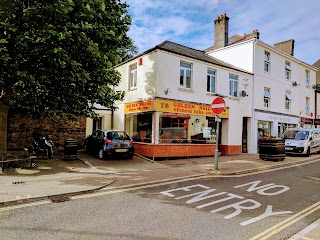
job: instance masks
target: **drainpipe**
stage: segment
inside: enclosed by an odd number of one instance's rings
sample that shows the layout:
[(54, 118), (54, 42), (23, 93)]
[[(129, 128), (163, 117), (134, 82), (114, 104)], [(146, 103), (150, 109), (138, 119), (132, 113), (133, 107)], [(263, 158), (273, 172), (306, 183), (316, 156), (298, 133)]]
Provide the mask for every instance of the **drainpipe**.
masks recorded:
[(316, 128), (315, 123), (315, 121), (314, 121), (317, 117), (317, 88), (316, 86), (314, 93), (315, 91), (315, 104), (314, 115), (313, 122), (314, 128)]

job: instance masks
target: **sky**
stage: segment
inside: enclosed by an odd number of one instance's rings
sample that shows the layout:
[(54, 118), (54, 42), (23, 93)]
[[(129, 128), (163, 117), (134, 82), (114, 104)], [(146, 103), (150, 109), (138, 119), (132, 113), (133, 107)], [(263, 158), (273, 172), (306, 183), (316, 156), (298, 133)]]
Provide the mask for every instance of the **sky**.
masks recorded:
[(256, 28), (260, 33), (260, 40), (272, 46), (276, 43), (291, 39), (295, 39), (294, 53), (294, 57), (311, 65), (320, 59), (320, 0), (126, 0), (128, 6), (128, 12), (132, 19), (132, 23), (128, 35), (132, 38), (140, 53), (149, 49), (166, 40), (199, 50), (203, 50), (213, 45), (214, 39), (214, 20), (220, 15), (226, 13), (229, 18), (229, 37), (235, 34), (243, 35), (244, 33), (249, 34)]

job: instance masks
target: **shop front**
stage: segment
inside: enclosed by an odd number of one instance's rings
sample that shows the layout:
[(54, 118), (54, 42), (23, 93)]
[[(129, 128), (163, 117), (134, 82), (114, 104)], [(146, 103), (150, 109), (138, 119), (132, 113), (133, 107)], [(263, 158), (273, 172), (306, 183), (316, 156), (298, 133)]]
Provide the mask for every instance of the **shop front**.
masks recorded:
[[(216, 124), (214, 120), (215, 115), (211, 109), (211, 105), (163, 99), (153, 99), (144, 101), (128, 103), (124, 105), (125, 121), (125, 129), (131, 135), (135, 142), (135, 149), (136, 153), (152, 158), (169, 157), (209, 156), (213, 156), (215, 148), (216, 130)], [(222, 119), (228, 119), (229, 115), (229, 110), (227, 107), (224, 112), (219, 115)]]
[(258, 140), (263, 136), (268, 136), (273, 135), (271, 136), (281, 137), (285, 130), (288, 128), (298, 127), (299, 126), (300, 118), (297, 116), (286, 115), (266, 112), (262, 111), (257, 111), (256, 109), (255, 114), (255, 121), (256, 135), (256, 141), (253, 142), (253, 149), (257, 149), (257, 153), (258, 151)]

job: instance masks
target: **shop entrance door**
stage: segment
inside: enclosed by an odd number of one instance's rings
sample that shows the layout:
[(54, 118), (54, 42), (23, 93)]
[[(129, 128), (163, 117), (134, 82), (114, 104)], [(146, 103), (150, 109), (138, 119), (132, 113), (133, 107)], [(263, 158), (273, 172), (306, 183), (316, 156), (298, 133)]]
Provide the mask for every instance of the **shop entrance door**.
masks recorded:
[(247, 117), (243, 117), (243, 121), (242, 136), (242, 153), (246, 153), (248, 152), (247, 148), (247, 144), (248, 128), (247, 130), (248, 119)]

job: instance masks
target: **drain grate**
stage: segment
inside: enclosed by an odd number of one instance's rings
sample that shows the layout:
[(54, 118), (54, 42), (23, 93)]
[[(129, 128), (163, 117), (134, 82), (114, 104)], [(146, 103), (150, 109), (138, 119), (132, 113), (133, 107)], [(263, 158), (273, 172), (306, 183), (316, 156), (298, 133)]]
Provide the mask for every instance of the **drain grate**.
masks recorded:
[(71, 200), (70, 197), (66, 196), (57, 196), (53, 197), (49, 197), (49, 199), (50, 199), (52, 203), (56, 203), (69, 201)]
[(23, 181), (19, 181), (15, 182), (12, 182), (12, 184), (25, 184), (27, 182)]

